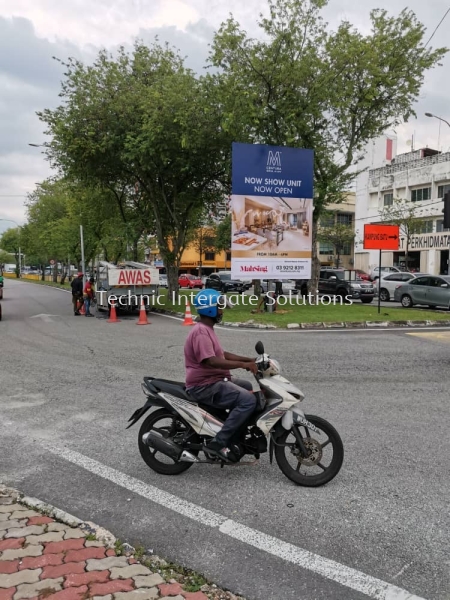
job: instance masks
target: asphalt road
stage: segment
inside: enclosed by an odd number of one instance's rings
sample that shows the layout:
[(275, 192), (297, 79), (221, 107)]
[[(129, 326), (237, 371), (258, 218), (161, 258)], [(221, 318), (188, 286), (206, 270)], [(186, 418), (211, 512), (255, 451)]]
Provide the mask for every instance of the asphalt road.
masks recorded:
[[(91, 520), (113, 531), (122, 540), (145, 546), (161, 556), (202, 572), (216, 583), (254, 600), (306, 600), (413, 599), (405, 592), (395, 592), (393, 585), (426, 600), (450, 599), (449, 533), (450, 451), (448, 407), (450, 331), (294, 331), (288, 332), (219, 330), (225, 349), (252, 356), (259, 336), (269, 352), (281, 362), (285, 376), (304, 390), (304, 411), (330, 420), (342, 435), (346, 451), (343, 469), (329, 485), (314, 490), (294, 486), (264, 454), (258, 466), (221, 469), (197, 464), (181, 476), (170, 478), (154, 474), (143, 462), (137, 450), (137, 426), (126, 431), (127, 419), (145, 401), (139, 384), (145, 374), (175, 379), (183, 379), (183, 344), (189, 329), (174, 319), (152, 315), (150, 326), (138, 327), (135, 318), (124, 318), (117, 324), (72, 315), (70, 295), (64, 291), (8, 280), (4, 289), (3, 319), (0, 323), (0, 480), (83, 519)], [(376, 583), (354, 590), (359, 573), (390, 585), (387, 589)], [(316, 568), (318, 557), (330, 560), (321, 571)], [(213, 526), (214, 518), (225, 525)]]

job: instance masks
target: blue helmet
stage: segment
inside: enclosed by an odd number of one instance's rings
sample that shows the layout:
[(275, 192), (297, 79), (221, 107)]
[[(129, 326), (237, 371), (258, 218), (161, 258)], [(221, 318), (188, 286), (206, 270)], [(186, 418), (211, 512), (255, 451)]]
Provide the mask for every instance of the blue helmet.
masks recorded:
[(224, 304), (224, 297), (219, 291), (212, 289), (201, 290), (194, 298), (193, 303), (199, 315), (206, 316), (216, 319), (218, 318), (218, 309), (219, 303), (223, 308)]

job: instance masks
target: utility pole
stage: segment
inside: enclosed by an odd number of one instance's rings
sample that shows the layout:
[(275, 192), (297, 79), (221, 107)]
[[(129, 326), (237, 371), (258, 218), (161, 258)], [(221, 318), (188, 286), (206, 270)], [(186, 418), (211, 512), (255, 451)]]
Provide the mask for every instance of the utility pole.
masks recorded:
[(80, 240), (81, 244), (82, 264), (83, 280), (83, 284), (87, 283), (86, 282), (85, 269), (85, 264), (84, 245), (83, 231), (83, 227), (80, 223)]

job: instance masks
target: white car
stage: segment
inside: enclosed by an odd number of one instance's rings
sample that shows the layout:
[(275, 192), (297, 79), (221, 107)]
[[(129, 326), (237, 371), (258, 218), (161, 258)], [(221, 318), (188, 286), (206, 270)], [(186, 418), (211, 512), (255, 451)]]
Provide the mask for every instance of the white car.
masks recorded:
[(388, 301), (394, 298), (394, 291), (398, 286), (408, 282), (416, 277), (424, 275), (423, 273), (399, 272), (385, 274), (380, 278), (378, 278), (374, 284), (377, 288), (377, 290), (381, 301)]
[(165, 274), (160, 274), (159, 277), (159, 286), (164, 288), (168, 288), (168, 284), (167, 275)]
[[(391, 273), (400, 273), (402, 272), (399, 268), (391, 266), (391, 267), (382, 266), (381, 269), (381, 276), (387, 275)], [(370, 276), (373, 282), (374, 281), (380, 277), (380, 269), (379, 267), (376, 267), (370, 271)]]

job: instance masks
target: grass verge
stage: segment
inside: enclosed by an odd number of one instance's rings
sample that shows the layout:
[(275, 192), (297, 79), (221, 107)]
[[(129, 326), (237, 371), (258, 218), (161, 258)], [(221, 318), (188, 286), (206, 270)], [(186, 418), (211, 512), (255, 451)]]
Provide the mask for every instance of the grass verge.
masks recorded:
[[(225, 309), (223, 322), (243, 322), (252, 321), (258, 324), (265, 324), (283, 327), (290, 323), (303, 323), (362, 322), (366, 321), (383, 322), (399, 321), (450, 320), (450, 312), (427, 309), (407, 309), (394, 305), (390, 307), (381, 306), (379, 315), (376, 299), (372, 304), (363, 304), (357, 301), (350, 305), (340, 305), (336, 299), (336, 303), (328, 306), (323, 304), (313, 305), (306, 304), (302, 305), (297, 304), (297, 297), (295, 296), (283, 306), (278, 306), (276, 312), (251, 313), (258, 307), (255, 300), (251, 306), (248, 295), (237, 295), (229, 294), (230, 299), (236, 304), (232, 309)], [(163, 290), (159, 298), (159, 303), (154, 307), (179, 312), (185, 312), (187, 295), (190, 304), (198, 290), (193, 291), (181, 290), (179, 302), (175, 303), (167, 295), (167, 290)], [(194, 317), (197, 313), (191, 303), (191, 310)], [(302, 297), (298, 297), (298, 302), (302, 301)]]

